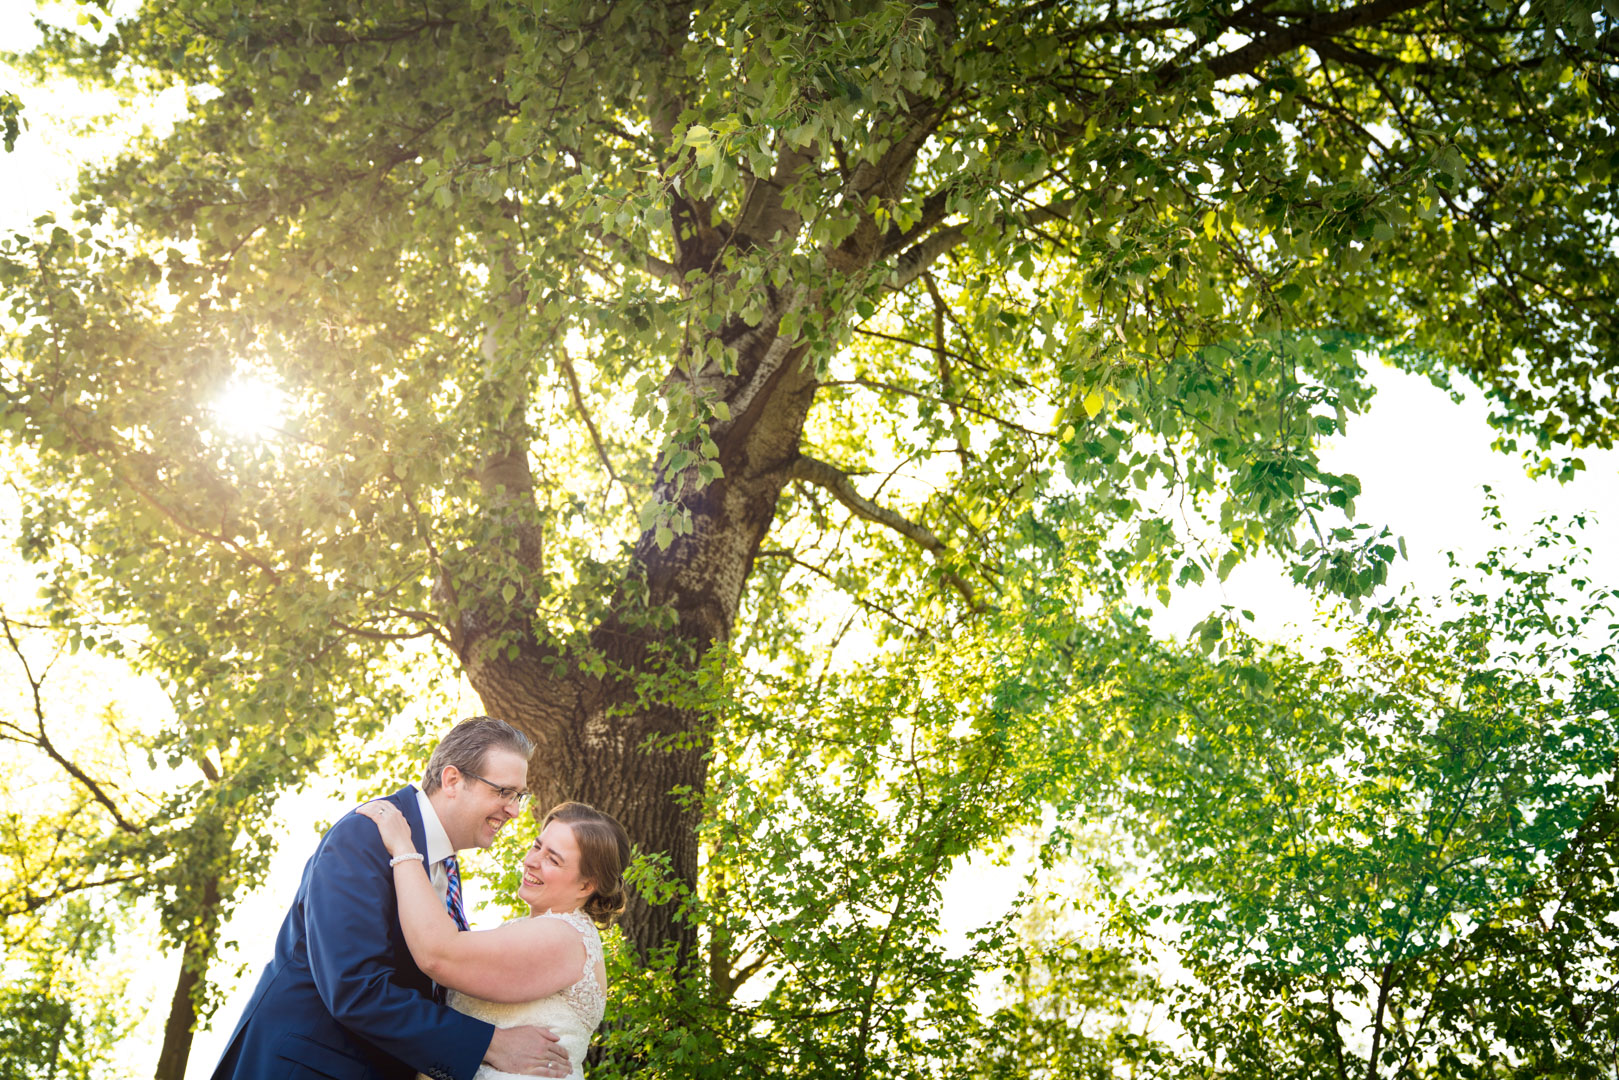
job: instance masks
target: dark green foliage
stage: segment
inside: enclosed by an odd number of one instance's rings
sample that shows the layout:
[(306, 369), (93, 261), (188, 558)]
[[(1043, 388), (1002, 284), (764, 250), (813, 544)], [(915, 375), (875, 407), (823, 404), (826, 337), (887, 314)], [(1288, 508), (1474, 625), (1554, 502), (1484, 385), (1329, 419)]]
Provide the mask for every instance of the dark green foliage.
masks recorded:
[(1348, 643), (1315, 659), (1228, 633), (1218, 660), (1145, 648), (1153, 661), (1121, 665), (1114, 700), (1123, 706), (1104, 738), (1115, 779), (1107, 803), (1129, 820), (1152, 855), (1157, 889), (1178, 899), (1157, 902), (1178, 927), (1178, 955), (1197, 980), (1177, 991), (1178, 1015), (1206, 1067), (1225, 1075), (1405, 1077), (1607, 1075), (1616, 1055), (1614, 975), (1619, 958), (1614, 783), (1619, 712), (1614, 593), (1589, 581), (1576, 523), (1545, 523), (1530, 552), (1494, 551), (1457, 581), (1439, 616), (1412, 602), (1365, 627), (1336, 622)]
[[(1425, 964), (1465, 936), (1453, 916), (1500, 928), (1490, 972), (1531, 963), (1528, 938), (1511, 906), (1543, 883), (1590, 807), (1612, 733), (1605, 652), (1540, 619), (1571, 567), (1512, 581), (1506, 608), (1465, 598), (1461, 617), (1389, 610), (1330, 658), (1258, 644), (1215, 617), (1191, 650), (1150, 640), (1121, 598), (1140, 585), (1161, 597), (1270, 551), (1300, 584), (1357, 602), (1374, 595), (1400, 545), (1352, 516), (1360, 481), (1322, 468), (1319, 447), (1368, 405), (1367, 353), (1488, 390), (1507, 439), (1606, 447), (1615, 435), (1613, 13), (1550, 0), (1515, 8), (1383, 0), (1319, 5), (674, 3), (165, 0), (146, 4), (96, 45), (55, 32), (26, 64), (128, 89), (190, 88), (188, 117), (84, 177), (74, 218), (1, 239), (0, 425), (18, 448), (24, 555), (49, 571), (44, 615), (67, 640), (125, 654), (169, 690), (178, 717), (151, 750), (183, 777), (162, 806), (173, 863), (154, 859), (169, 941), (209, 944), (194, 900), (251, 886), (273, 799), (406, 706), (396, 674), (414, 640), (552, 748), (546, 791), (600, 789), (634, 806), (680, 919), (642, 922), (646, 977), (627, 975), (606, 1068), (856, 1076), (1178, 1067), (1147, 1042), (1067, 1023), (1096, 986), (1151, 1000), (1131, 964), (1156, 916), (1173, 916), (1202, 989), (1180, 1003), (1201, 1048), (1305, 1075), (1339, 1028), (1321, 994), (1385, 1021), (1365, 1070), (1484, 1052), (1436, 1035), (1463, 1022)], [(1036, 964), (1001, 924), (954, 952), (936, 940), (946, 874), (1028, 828), (1052, 862), (1085, 850), (1083, 822), (1134, 833), (1157, 894), (1135, 904), (1115, 867), (1108, 939)], [(234, 379), (278, 386), (288, 407), (257, 439), (223, 431), (211, 409)], [(980, 975), (1024, 965), (1026, 995), (975, 1011)], [(1551, 1033), (1558, 1054), (1597, 1054), (1607, 1016)], [(825, 648), (849, 635), (866, 661), (825, 676)], [(1487, 1039), (1529, 1039), (1533, 1025), (1494, 1019)]]
[(119, 1041), (128, 1031), (132, 1021), (120, 1003), (121, 979), (110, 974), (105, 958), (112, 933), (102, 914), (79, 899), (61, 906), (50, 920), (34, 924), (24, 938), (17, 937), (15, 924), (7, 923), (5, 980), (0, 985), (0, 1077), (4, 1080), (85, 1080), (102, 1074), (115, 1061)]

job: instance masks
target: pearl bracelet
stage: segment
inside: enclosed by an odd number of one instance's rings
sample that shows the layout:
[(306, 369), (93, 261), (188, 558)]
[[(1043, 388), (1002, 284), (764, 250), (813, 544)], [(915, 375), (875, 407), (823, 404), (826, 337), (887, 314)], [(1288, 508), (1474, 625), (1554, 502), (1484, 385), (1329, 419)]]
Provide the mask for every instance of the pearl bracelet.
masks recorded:
[(419, 860), (423, 861), (425, 866), (425, 858), (420, 852), (410, 852), (392, 856), (389, 862), (390, 867), (394, 867), (403, 862), (413, 860)]

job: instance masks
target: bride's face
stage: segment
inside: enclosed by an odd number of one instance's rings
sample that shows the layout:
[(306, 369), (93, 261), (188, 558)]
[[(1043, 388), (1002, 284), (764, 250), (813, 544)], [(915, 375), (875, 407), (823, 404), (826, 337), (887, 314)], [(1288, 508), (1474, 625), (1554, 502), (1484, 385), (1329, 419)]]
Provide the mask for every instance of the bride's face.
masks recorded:
[(548, 910), (561, 912), (575, 910), (587, 900), (593, 890), (593, 884), (579, 876), (580, 852), (571, 826), (559, 821), (552, 821), (544, 829), (522, 860), (522, 878), (517, 895), (537, 914)]

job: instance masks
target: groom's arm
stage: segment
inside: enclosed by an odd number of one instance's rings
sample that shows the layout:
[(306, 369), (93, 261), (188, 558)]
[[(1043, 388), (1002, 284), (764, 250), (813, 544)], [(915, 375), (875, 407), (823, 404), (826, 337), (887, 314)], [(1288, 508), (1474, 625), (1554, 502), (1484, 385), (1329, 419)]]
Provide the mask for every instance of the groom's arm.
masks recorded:
[(437, 1004), (422, 992), (397, 983), (397, 963), (403, 943), (393, 936), (395, 899), (387, 856), (373, 823), (350, 814), (333, 826), (315, 858), (306, 894), (304, 915), (310, 966), (318, 994), (334, 1019), (355, 1035), (426, 1075), (469, 1080), (490, 1048), (494, 1026)]

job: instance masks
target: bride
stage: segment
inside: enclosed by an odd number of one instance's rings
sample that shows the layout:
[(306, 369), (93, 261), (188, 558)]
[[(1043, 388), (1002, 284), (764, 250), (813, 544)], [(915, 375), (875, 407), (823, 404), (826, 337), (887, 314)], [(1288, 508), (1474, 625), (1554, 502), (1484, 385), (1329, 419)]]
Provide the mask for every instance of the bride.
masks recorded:
[[(573, 1065), (570, 1080), (582, 1080), (581, 1063), (604, 1011), (606, 977), (598, 926), (608, 926), (625, 907), (624, 869), (631, 855), (626, 831), (614, 818), (583, 803), (563, 802), (548, 813), (533, 847), (524, 855), (518, 898), (528, 904), (531, 915), (491, 929), (462, 933), (437, 895), (412, 840), (409, 825), (390, 803), (381, 800), (362, 805), (357, 812), (376, 822), (393, 863), (401, 927), (416, 965), (439, 985), (449, 989), (449, 1006), (502, 1028), (525, 1024), (550, 1028), (559, 1037)], [(474, 1080), (524, 1080), (517, 1075), (494, 1070), (486, 1063), (479, 1068)]]

